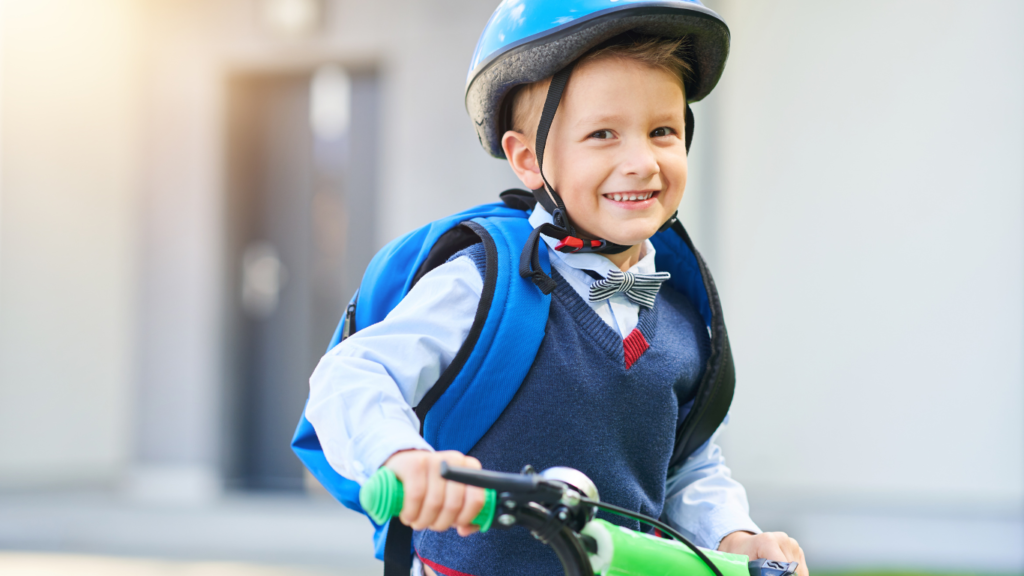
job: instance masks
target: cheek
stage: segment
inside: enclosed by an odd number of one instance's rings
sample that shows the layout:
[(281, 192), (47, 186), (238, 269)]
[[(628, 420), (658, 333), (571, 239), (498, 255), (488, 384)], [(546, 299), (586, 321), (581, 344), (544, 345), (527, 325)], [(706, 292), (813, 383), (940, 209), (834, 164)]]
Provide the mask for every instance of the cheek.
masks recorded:
[[(571, 196), (574, 204), (591, 208), (597, 208), (600, 199), (597, 192), (604, 181), (611, 173), (609, 167), (610, 163), (602, 159), (599, 154), (581, 152), (574, 154), (570, 153), (564, 156), (567, 168), (562, 179), (563, 197)], [(558, 189), (561, 194), (562, 189)]]
[(686, 184), (688, 175), (688, 165), (685, 153), (681, 154), (674, 153), (669, 155), (661, 165), (663, 174), (672, 190), (681, 196)]

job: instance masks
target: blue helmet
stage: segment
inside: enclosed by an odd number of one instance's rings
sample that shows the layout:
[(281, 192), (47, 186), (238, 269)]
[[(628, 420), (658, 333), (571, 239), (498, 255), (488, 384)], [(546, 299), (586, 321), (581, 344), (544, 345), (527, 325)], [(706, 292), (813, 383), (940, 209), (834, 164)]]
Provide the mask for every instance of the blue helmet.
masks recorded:
[(535, 82), (551, 76), (605, 40), (627, 32), (674, 38), (689, 37), (691, 41), (691, 61), (695, 74), (687, 81), (686, 92), (688, 102), (699, 101), (714, 89), (723, 71), (729, 50), (730, 34), (727, 25), (717, 14), (696, 0), (503, 0), (491, 17), (480, 37), (471, 62), (467, 80), (466, 105), (482, 145), (493, 157), (504, 158), (500, 139), (508, 127), (504, 98), (517, 85)]

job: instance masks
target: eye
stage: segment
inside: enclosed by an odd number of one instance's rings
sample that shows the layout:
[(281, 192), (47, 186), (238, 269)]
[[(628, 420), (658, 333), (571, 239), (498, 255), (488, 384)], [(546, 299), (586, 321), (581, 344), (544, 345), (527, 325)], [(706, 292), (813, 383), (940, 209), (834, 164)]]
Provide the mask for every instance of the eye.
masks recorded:
[(659, 127), (651, 132), (650, 136), (653, 138), (658, 138), (668, 136), (676, 133), (675, 130), (669, 127)]
[(590, 138), (601, 139), (610, 139), (614, 137), (614, 135), (611, 130), (606, 129), (600, 130), (595, 132), (590, 135)]

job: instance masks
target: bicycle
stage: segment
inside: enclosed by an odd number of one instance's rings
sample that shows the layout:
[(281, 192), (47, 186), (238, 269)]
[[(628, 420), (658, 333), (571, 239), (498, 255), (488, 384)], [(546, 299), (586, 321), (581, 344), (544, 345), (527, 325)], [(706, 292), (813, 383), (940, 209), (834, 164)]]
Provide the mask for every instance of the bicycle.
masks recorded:
[[(473, 521), (484, 532), (494, 527), (505, 529), (524, 527), (556, 553), (566, 576), (648, 576), (670, 574), (703, 574), (708, 570), (716, 576), (793, 576), (799, 562), (780, 562), (700, 548), (668, 525), (656, 519), (601, 501), (596, 487), (588, 477), (577, 470), (565, 467), (553, 467), (539, 473), (527, 465), (519, 475), (455, 467), (441, 463), (441, 476), (445, 479), (485, 489), (485, 506)], [(361, 489), (360, 502), (372, 519), (379, 525), (400, 513), (403, 501), (402, 484), (390, 469), (380, 468)], [(671, 539), (632, 530), (595, 517), (598, 509), (647, 524)]]

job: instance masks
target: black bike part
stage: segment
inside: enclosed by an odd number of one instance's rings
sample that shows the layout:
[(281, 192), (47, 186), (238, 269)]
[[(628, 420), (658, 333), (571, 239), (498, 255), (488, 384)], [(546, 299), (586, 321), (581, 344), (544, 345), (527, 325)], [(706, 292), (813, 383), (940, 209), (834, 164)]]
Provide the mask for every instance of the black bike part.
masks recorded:
[(588, 535), (584, 534), (580, 534), (579, 539), (584, 549), (590, 554), (597, 554), (598, 550), (598, 546), (596, 540), (592, 537)]
[(518, 499), (546, 503), (555, 503), (560, 501), (564, 490), (561, 486), (549, 482), (537, 475), (512, 474), (450, 466), (445, 461), (440, 464), (440, 475), (445, 479), (477, 487), (493, 489), (497, 492), (505, 492), (515, 495)]
[(711, 353), (706, 363), (703, 376), (697, 388), (692, 408), (677, 429), (674, 452), (669, 464), (670, 471), (676, 469), (695, 451), (711, 438), (721, 424), (729, 410), (735, 389), (735, 369), (718, 291), (705, 262), (695, 247), (681, 223), (677, 220), (670, 226), (684, 241), (696, 258), (711, 308)]
[(749, 562), (748, 567), (750, 576), (790, 576), (795, 573), (800, 562), (786, 562), (770, 560), (760, 558)]
[[(562, 565), (565, 576), (594, 576), (593, 569), (590, 563), (589, 558), (582, 542), (568, 526), (560, 523), (551, 511), (537, 505), (520, 506), (515, 510), (516, 523), (528, 529), (536, 535), (545, 534), (551, 534), (545, 542), (555, 553)], [(557, 525), (557, 529), (551, 528)]]
[[(420, 434), (423, 435), (423, 427), (427, 413), (454, 380), (468, 359), (481, 333), (492, 302), (497, 283), (497, 253), (494, 241), (482, 226), (473, 222), (465, 222), (442, 235), (435, 244), (413, 279), (413, 285), (426, 273), (447, 261), (456, 252), (481, 241), (485, 250), (485, 264), (483, 288), (479, 305), (469, 334), (450, 365), (441, 375), (436, 383), (424, 396), (414, 410), (420, 422)], [(409, 576), (412, 564), (412, 529), (393, 517), (389, 524), (385, 545), (384, 560), (384, 576)]]
[(682, 543), (692, 550), (709, 568), (717, 576), (723, 576), (721, 572), (715, 564), (692, 542), (670, 526), (660, 521), (642, 514), (614, 505), (582, 497), (580, 501), (615, 514), (641, 522), (657, 528), (674, 539)]

